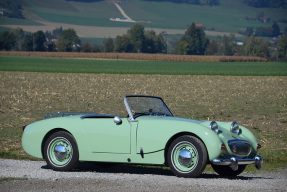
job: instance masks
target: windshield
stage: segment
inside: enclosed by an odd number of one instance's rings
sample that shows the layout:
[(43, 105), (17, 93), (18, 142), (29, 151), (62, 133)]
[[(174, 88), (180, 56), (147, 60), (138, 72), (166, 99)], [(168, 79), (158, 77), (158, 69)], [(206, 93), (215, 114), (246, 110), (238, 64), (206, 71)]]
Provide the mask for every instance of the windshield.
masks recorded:
[(132, 114), (133, 118), (135, 118), (142, 115), (150, 115), (169, 116), (173, 116), (173, 115), (164, 102), (160, 97), (146, 96), (125, 96), (127, 108), (130, 117)]

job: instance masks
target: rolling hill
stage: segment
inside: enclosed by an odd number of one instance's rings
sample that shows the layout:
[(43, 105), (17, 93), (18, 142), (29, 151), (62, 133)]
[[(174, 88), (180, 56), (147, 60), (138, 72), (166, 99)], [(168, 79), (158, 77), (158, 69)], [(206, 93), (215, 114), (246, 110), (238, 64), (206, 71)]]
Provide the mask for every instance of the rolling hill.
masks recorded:
[[(208, 6), (179, 3), (175, 3), (168, 1), (130, 0), (115, 0), (125, 13), (133, 20), (142, 24), (147, 28), (156, 29), (156, 32), (166, 31), (169, 34), (182, 34), (188, 25), (193, 22), (204, 25), (206, 31), (209, 36), (216, 36), (219, 34), (237, 33), (239, 31), (244, 31), (246, 27), (271, 26), (273, 21), (277, 21), (282, 31), (287, 25), (279, 21), (287, 21), (286, 9), (268, 8), (256, 8), (245, 5), (242, 0), (219, 0), (220, 5), (214, 6)], [(115, 5), (113, 0), (81, 0), (85, 2), (60, 0), (21, 0), (22, 10), (25, 20), (21, 19), (12, 19), (1, 16), (0, 21), (1, 27), (10, 28), (27, 25), (24, 29), (28, 31), (43, 30), (51, 30), (54, 28), (62, 26), (65, 28), (72, 27), (84, 37), (103, 38), (110, 37), (114, 37), (118, 34), (122, 34), (135, 23), (131, 22), (121, 22), (126, 19), (120, 11)], [(270, 19), (270, 23), (261, 22), (256, 19), (259, 13)], [(114, 17), (114, 21), (110, 20)]]

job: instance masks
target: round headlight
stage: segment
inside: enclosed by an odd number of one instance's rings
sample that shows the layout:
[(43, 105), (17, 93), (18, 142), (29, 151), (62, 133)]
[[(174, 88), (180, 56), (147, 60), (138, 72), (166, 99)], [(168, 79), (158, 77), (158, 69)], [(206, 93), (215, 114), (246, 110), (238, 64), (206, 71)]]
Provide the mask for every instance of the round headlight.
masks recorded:
[(214, 121), (212, 121), (209, 126), (209, 128), (215, 132), (216, 133), (218, 133), (218, 124)]
[(232, 133), (238, 134), (240, 130), (239, 127), (238, 123), (234, 121), (231, 125), (230, 130)]

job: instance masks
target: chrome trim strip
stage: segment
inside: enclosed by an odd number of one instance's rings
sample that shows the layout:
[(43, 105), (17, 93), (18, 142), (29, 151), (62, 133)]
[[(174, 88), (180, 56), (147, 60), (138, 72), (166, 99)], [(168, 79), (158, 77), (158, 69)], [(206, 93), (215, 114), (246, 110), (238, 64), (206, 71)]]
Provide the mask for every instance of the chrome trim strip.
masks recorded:
[(99, 114), (96, 114), (92, 115), (87, 115), (81, 116), (81, 119), (90, 118), (113, 118), (116, 116), (114, 115), (105, 115)]
[[(143, 153), (144, 154), (150, 154), (160, 152), (164, 150), (165, 149), (160, 149), (162, 150), (159, 150), (151, 152)], [(141, 153), (136, 153), (139, 154)]]
[(57, 113), (53, 113), (45, 115), (44, 118), (45, 119), (53, 118), (58, 117), (72, 116), (75, 115), (96, 115), (96, 113), (92, 112), (55, 112)]
[(233, 139), (235, 140), (230, 140), (228, 141), (228, 145), (235, 143), (246, 143), (252, 146), (251, 142), (245, 140)]
[(251, 159), (238, 159), (235, 157), (233, 157), (229, 159), (214, 159), (212, 160), (212, 164), (217, 165), (225, 165), (230, 166), (234, 164), (236, 161), (238, 165), (242, 165), (255, 164), (256, 168), (259, 169), (261, 168), (263, 162), (263, 158), (260, 156), (256, 156), (255, 158)]
[(127, 96), (124, 96), (124, 103), (127, 111), (130, 118), (129, 121), (132, 122), (137, 122), (137, 120), (135, 120), (132, 113), (127, 101)]

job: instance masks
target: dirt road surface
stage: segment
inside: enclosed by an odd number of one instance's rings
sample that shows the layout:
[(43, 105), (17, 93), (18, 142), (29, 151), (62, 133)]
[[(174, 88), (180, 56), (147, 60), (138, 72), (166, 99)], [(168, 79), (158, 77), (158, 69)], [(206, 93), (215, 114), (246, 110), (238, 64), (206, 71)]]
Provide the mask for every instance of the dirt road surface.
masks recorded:
[(170, 171), (157, 168), (149, 168), (135, 167), (124, 165), (117, 165), (110, 169), (104, 169), (94, 165), (93, 163), (82, 163), (73, 172), (56, 172), (48, 168), (44, 161), (34, 161), (12, 160), (0, 159), (0, 178), (25, 178), (21, 180), (18, 179), (0, 182), (0, 191), (50, 191), (115, 191), (119, 192), (134, 191), (222, 191), (286, 191), (287, 187), (287, 169), (284, 168), (275, 172), (269, 172), (257, 171), (253, 173), (244, 173), (238, 177), (228, 178), (221, 177), (212, 172), (206, 172), (198, 178), (179, 178), (173, 175)]

